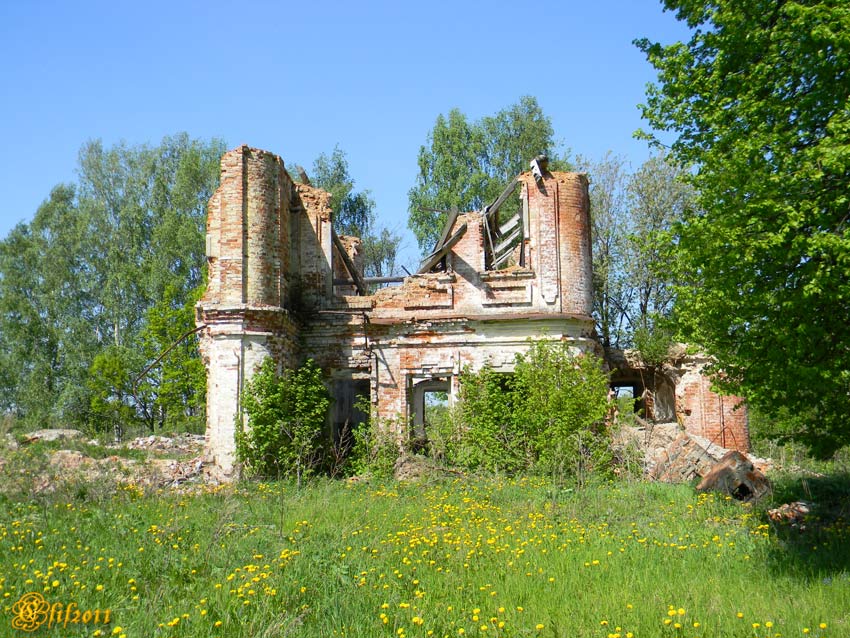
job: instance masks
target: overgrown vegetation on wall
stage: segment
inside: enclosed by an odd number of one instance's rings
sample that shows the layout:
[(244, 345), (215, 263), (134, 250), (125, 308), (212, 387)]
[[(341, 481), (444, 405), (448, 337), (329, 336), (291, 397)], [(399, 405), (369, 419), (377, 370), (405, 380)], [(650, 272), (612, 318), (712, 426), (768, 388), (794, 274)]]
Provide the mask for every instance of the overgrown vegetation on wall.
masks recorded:
[(514, 374), (500, 374), (489, 368), (462, 373), (459, 399), (448, 424), (451, 430), (444, 438), (445, 454), (448, 461), (466, 468), (508, 473), (531, 472), (582, 479), (591, 473), (604, 473), (610, 469), (610, 436), (605, 420), (607, 405), (608, 380), (600, 359), (590, 354), (574, 355), (568, 343), (538, 341), (531, 344), (527, 354), (517, 356)]
[(330, 402), (330, 398), (322, 380), (322, 373), (314, 361), (308, 360), (298, 368), (278, 373), (274, 360), (269, 356), (260, 366), (242, 393), (242, 406), (247, 418), (244, 429), (237, 424), (237, 456), (247, 474), (268, 477), (295, 476), (299, 484), (304, 476), (312, 472), (320, 459), (322, 436)]
[(401, 454), (425, 453), (441, 466), (465, 471), (514, 475), (525, 474), (544, 474), (560, 480), (583, 482), (592, 475), (604, 477), (611, 475), (617, 465), (609, 416), (608, 377), (599, 358), (591, 354), (575, 354), (567, 342), (533, 341), (525, 354), (517, 355), (514, 373), (499, 373), (488, 367), (463, 371), (460, 380), (460, 393), (453, 407), (427, 406), (425, 416), (427, 440), (411, 440), (412, 428), (407, 423), (380, 421), (374, 416), (354, 432), (355, 441), (347, 468), (350, 474), (371, 473), (380, 476), (391, 476), (396, 461)]

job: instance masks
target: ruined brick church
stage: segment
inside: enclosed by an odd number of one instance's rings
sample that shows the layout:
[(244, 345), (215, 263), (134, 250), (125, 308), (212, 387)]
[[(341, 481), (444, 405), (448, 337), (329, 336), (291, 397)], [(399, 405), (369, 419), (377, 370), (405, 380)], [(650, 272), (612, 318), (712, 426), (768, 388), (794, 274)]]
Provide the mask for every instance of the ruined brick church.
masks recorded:
[[(603, 353), (594, 333), (588, 181), (581, 173), (548, 172), (542, 159), (531, 172), (520, 174), (495, 202), (481, 211), (451, 214), (434, 251), (423, 260), (418, 272), (370, 293), (370, 281), (363, 279), (358, 237), (337, 236), (333, 228), (329, 194), (306, 183), (294, 183), (278, 155), (244, 145), (223, 155), (220, 187), (210, 200), (207, 227), (208, 287), (197, 308), (201, 352), (207, 369), (207, 452), (210, 462), (226, 475), (235, 471), (235, 433), (242, 389), (264, 357), (273, 357), (280, 366), (295, 366), (310, 357), (327, 373), (334, 401), (329, 426), (336, 432), (364, 417), (355, 404), (358, 397), (367, 397), (380, 422), (394, 429), (399, 441), (425, 433), (424, 404), (426, 392), (457, 393), (460, 370), (490, 365), (497, 371), (512, 372), (516, 354), (526, 351), (529, 339), (566, 340), (576, 352)], [(650, 415), (663, 420), (679, 420), (687, 430), (730, 448), (748, 449), (746, 410), (736, 408), (739, 401), (713, 393), (697, 362), (681, 360), (652, 381), (652, 405), (642, 406)], [(638, 397), (648, 384), (638, 366), (609, 358), (613, 386), (630, 386)], [(520, 205), (512, 215), (500, 214), (504, 202), (519, 191)]]

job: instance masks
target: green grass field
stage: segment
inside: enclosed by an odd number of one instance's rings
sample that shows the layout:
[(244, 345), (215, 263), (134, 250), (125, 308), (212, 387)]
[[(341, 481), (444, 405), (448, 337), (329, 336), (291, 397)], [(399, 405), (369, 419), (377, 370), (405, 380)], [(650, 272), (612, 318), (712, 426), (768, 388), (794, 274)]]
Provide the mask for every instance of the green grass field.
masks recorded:
[[(845, 520), (814, 521), (806, 531), (777, 528), (758, 509), (715, 495), (696, 495), (691, 487), (641, 483), (610, 484), (577, 491), (553, 490), (544, 479), (494, 480), (418, 484), (315, 482), (298, 492), (290, 483), (246, 483), (189, 494), (144, 494), (131, 484), (115, 493), (88, 493), (86, 501), (52, 497), (26, 503), (0, 500), (0, 636), (254, 637), (291, 636), (440, 636), (680, 637), (850, 636), (850, 527)], [(14, 619), (41, 626), (32, 635), (12, 627)], [(28, 607), (17, 602), (34, 592), (42, 597)], [(64, 612), (72, 602), (80, 612), (91, 611), (87, 625), (84, 613)]]

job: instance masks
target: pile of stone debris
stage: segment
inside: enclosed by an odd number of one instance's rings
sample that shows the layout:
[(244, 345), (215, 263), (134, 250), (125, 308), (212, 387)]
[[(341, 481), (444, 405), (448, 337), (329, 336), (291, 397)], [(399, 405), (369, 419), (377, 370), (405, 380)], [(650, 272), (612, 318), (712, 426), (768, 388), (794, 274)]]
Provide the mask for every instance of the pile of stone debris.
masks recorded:
[(640, 427), (625, 427), (621, 436), (624, 443), (633, 445), (644, 451), (646, 475), (654, 480), (671, 483), (685, 483), (700, 479), (697, 489), (701, 491), (723, 491), (743, 501), (755, 500), (768, 493), (772, 487), (764, 473), (772, 467), (772, 461), (724, 448), (702, 437), (686, 432), (676, 423), (654, 423), (640, 422)]
[[(106, 455), (95, 458), (75, 449), (61, 449), (50, 452), (46, 466), (32, 476), (32, 489), (35, 494), (53, 492), (63, 484), (75, 482), (94, 482), (118, 485), (133, 485), (141, 489), (155, 489), (169, 487), (178, 487), (207, 481), (203, 458), (204, 436), (186, 433), (168, 437), (154, 435), (136, 438), (126, 442), (102, 446), (95, 440), (87, 440), (82, 431), (69, 429), (46, 429), (29, 433), (18, 443), (10, 436), (4, 443), (8, 451), (40, 441), (81, 441), (89, 445), (102, 447)], [(118, 453), (122, 449), (147, 451), (145, 460), (127, 458)]]

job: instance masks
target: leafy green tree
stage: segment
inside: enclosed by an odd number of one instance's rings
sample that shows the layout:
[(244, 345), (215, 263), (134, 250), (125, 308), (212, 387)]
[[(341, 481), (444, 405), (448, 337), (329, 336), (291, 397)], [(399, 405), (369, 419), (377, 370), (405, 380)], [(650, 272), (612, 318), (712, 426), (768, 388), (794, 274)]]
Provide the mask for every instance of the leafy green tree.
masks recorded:
[(581, 157), (577, 158), (578, 168), (588, 174), (589, 182), (590, 209), (593, 270), (594, 315), (598, 334), (604, 347), (624, 347), (629, 341), (629, 329), (634, 290), (627, 277), (626, 266), (628, 250), (628, 237), (631, 227), (631, 213), (628, 203), (628, 175), (625, 159), (609, 152), (600, 161), (591, 161)]
[[(656, 342), (657, 347), (670, 342), (668, 329), (661, 326), (672, 311), (675, 296), (668, 252), (671, 228), (692, 204), (692, 189), (685, 183), (683, 172), (662, 153), (652, 157), (631, 174), (624, 159), (608, 153), (599, 162), (578, 158), (579, 169), (588, 173), (590, 183), (591, 223), (594, 287), (594, 312), (599, 336), (604, 346), (618, 348), (635, 346), (639, 330), (642, 343)], [(651, 335), (658, 330), (657, 339)]]
[(338, 234), (355, 236), (361, 239), (361, 253), (363, 257), (363, 274), (368, 277), (392, 276), (396, 271), (396, 259), (401, 238), (386, 228), (377, 228), (374, 209), (375, 203), (370, 196), (369, 191), (355, 191), (355, 182), (350, 176), (347, 155), (337, 145), (330, 156), (323, 153), (314, 161), (311, 178), (313, 184), (331, 193), (331, 207), (334, 213), (333, 225)]
[(88, 400), (84, 389), (86, 374), (97, 347), (96, 337), (86, 320), (92, 304), (92, 291), (89, 286), (85, 263), (88, 240), (86, 224), (76, 208), (75, 189), (70, 186), (58, 186), (39, 208), (30, 224), (18, 224), (0, 244), (0, 375), (2, 408), (42, 426), (60, 425), (69, 413), (84, 414), (88, 408)]
[[(568, 163), (558, 155), (551, 122), (533, 97), (524, 96), (516, 104), (473, 123), (458, 109), (452, 109), (447, 116), (439, 115), (425, 145), (420, 148), (418, 159), (419, 171), (416, 184), (409, 192), (409, 224), (423, 253), (429, 251), (439, 236), (446, 221), (448, 211), (455, 208), (462, 212), (481, 209), (494, 200), (513, 177), (529, 168), (529, 162), (542, 152), (548, 155), (551, 169), (568, 168)], [(515, 203), (507, 203), (504, 210), (510, 212)]]
[(537, 470), (558, 476), (573, 476), (580, 480), (592, 473), (606, 473), (610, 457), (607, 453), (610, 440), (603, 421), (607, 409), (608, 377), (602, 366), (602, 361), (590, 354), (573, 355), (567, 342), (549, 343), (537, 340), (525, 355), (518, 356), (515, 372), (515, 383), (521, 398), (515, 418), (519, 420), (535, 448)]
[(664, 5), (695, 30), (689, 42), (663, 46), (643, 39), (636, 43), (659, 72), (659, 84), (650, 87), (642, 114), (654, 128), (676, 134), (670, 153), (679, 164), (693, 167), (692, 182), (698, 194), (698, 203), (676, 230), (677, 312), (683, 335), (716, 357), (725, 374), (718, 381), (746, 396), (764, 414), (779, 417), (784, 410), (803, 415), (814, 409), (816, 416), (799, 427), (796, 437), (824, 456), (850, 440), (850, 322), (850, 235), (847, 228), (850, 194), (850, 13), (845, 2), (834, 0), (717, 0), (665, 0)]
[(451, 415), (456, 429), (445, 437), (446, 453), (452, 462), (471, 469), (481, 469), (491, 472), (517, 473), (532, 466), (534, 452), (532, 443), (521, 426), (522, 422), (515, 418), (514, 405), (516, 398), (513, 375), (494, 372), (491, 368), (485, 367), (478, 372), (464, 371), (460, 379), (460, 390), (457, 403)]
[(401, 238), (386, 228), (381, 228), (379, 232), (368, 232), (361, 246), (361, 250), (363, 254), (364, 275), (368, 277), (374, 277), (393, 276), (397, 274), (397, 259)]
[(194, 328), (194, 306), (204, 290), (204, 284), (200, 286), (186, 299), (179, 285), (173, 284), (166, 289), (165, 296), (147, 310), (145, 326), (141, 334), (142, 348), (146, 361), (151, 361), (153, 366), (137, 384), (137, 393), (153, 395), (150, 412), (145, 415), (151, 424), (176, 429), (187, 427), (192, 430), (201, 430), (204, 426), (206, 390), (206, 371), (198, 353), (198, 340), (196, 335), (190, 334)]
[[(20, 224), (0, 244), (0, 405), (20, 417), (27, 425), (91, 423), (103, 427), (117, 415), (135, 422), (153, 424), (153, 408), (161, 381), (143, 380), (141, 400), (133, 398), (132, 381), (160, 352), (152, 352), (150, 308), (162, 302), (175, 311), (183, 307), (183, 317), (167, 319), (174, 331), (189, 315), (184, 307), (203, 278), (206, 203), (217, 184), (222, 142), (198, 142), (183, 134), (165, 138), (158, 147), (118, 145), (107, 149), (99, 142), (86, 143), (79, 156), (79, 184), (57, 186), (29, 224)], [(177, 349), (168, 364), (177, 369), (196, 370), (200, 360), (194, 348)], [(127, 409), (112, 409), (117, 400)]]
[(142, 328), (146, 309), (162, 298), (168, 286), (177, 284), (187, 297), (201, 282), (205, 253), (204, 239), (207, 203), (218, 183), (219, 161), (225, 147), (220, 141), (204, 142), (189, 139), (185, 133), (172, 137), (166, 137), (158, 147), (129, 147), (122, 143), (106, 150), (100, 141), (89, 142), (80, 152), (80, 185), (79, 207), (87, 218), (92, 240), (89, 259), (93, 286), (98, 292), (99, 303), (93, 319), (103, 335), (109, 335), (115, 344), (132, 343)]
[(334, 211), (333, 225), (338, 234), (362, 237), (367, 233), (374, 223), (374, 202), (367, 191), (356, 192), (354, 188), (355, 184), (350, 175), (346, 153), (336, 146), (330, 156), (323, 153), (318, 156), (314, 162), (310, 177), (314, 185), (327, 191), (331, 194), (330, 208)]
[(278, 374), (274, 360), (268, 357), (258, 368), (242, 395), (242, 406), (248, 419), (246, 428), (237, 432), (237, 457), (249, 473), (270, 477), (296, 475), (299, 487), (303, 476), (310, 472), (318, 455), (318, 449), (330, 402), (329, 394), (323, 383), (321, 370), (311, 359), (295, 370), (284, 370), (282, 375)]
[(529, 162), (541, 153), (548, 154), (552, 168), (561, 168), (565, 163), (556, 154), (557, 146), (550, 118), (546, 116), (535, 98), (531, 96), (521, 96), (517, 103), (499, 111), (494, 116), (485, 116), (479, 124), (484, 148), (484, 161), (481, 167), (489, 179), (485, 189), (485, 204), (495, 199), (507, 183), (520, 172), (529, 170)]
[(439, 115), (428, 137), (427, 145), (420, 148), (418, 159), (419, 171), (416, 186), (409, 191), (409, 226), (414, 233), (423, 252), (429, 250), (439, 236), (446, 219), (445, 212), (454, 208), (462, 211), (479, 209), (485, 206), (483, 196), (488, 177), (482, 168), (484, 152), (483, 133), (477, 123), (470, 123), (465, 115), (458, 109), (452, 109), (447, 116)]
[(668, 316), (672, 310), (674, 299), (674, 281), (669, 268), (669, 252), (670, 232), (676, 222), (681, 221), (693, 206), (694, 194), (692, 188), (685, 182), (685, 173), (662, 152), (648, 159), (630, 178), (627, 186), (629, 202), (630, 230), (626, 239), (625, 276), (633, 293), (633, 310), (630, 317), (631, 330), (653, 331), (658, 321)]
[(112, 431), (116, 440), (121, 440), (126, 426), (136, 422), (139, 417), (139, 413), (148, 414), (149, 392), (144, 392), (142, 401), (138, 401), (139, 391), (134, 395), (133, 379), (135, 371), (142, 365), (141, 353), (120, 345), (109, 344), (94, 357), (86, 382), (90, 393), (89, 423), (95, 430), (103, 432)]

